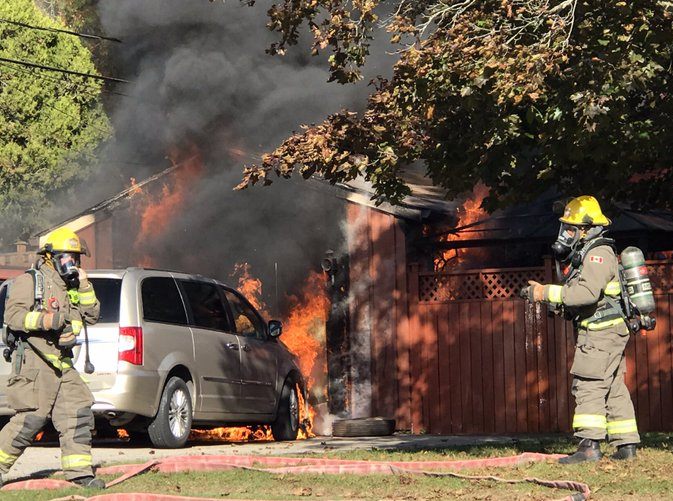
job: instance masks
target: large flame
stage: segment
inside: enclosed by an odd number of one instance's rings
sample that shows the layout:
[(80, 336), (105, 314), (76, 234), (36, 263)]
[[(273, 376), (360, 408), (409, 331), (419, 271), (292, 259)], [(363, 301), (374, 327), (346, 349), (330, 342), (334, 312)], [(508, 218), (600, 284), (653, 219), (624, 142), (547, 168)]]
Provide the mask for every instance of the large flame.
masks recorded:
[[(488, 189), (485, 185), (479, 184), (475, 186), (472, 196), (466, 199), (461, 208), (457, 210), (458, 221), (456, 225), (457, 228), (468, 226), (483, 219), (486, 213), (481, 207), (482, 202), (488, 194)], [(463, 264), (465, 260), (464, 253), (465, 249), (450, 249), (439, 252), (441, 253), (434, 259), (434, 271), (440, 272)], [(454, 241), (462, 239), (460, 235), (454, 233), (450, 233), (440, 238), (440, 241)]]
[[(325, 328), (330, 304), (325, 288), (323, 274), (313, 271), (309, 275), (304, 285), (300, 296), (291, 296), (289, 312), (283, 320), (283, 334), (281, 339), (291, 352), (297, 356), (299, 366), (303, 375), (307, 378), (309, 388), (315, 382), (314, 371), (318, 370), (327, 373), (326, 360), (322, 367), (315, 367), (316, 361), (319, 357), (320, 351), (324, 350)], [(268, 309), (262, 299), (262, 282), (251, 275), (249, 263), (240, 263), (235, 266), (234, 277), (238, 277), (238, 289), (264, 317), (269, 317)]]
[(134, 246), (139, 266), (150, 267), (155, 264), (151, 256), (145, 255), (144, 250), (148, 241), (153, 241), (164, 232), (167, 222), (172, 220), (183, 208), (184, 202), (192, 185), (199, 177), (203, 168), (201, 155), (196, 146), (191, 146), (185, 154), (176, 150), (170, 153), (168, 157), (175, 168), (165, 180), (159, 193), (151, 195), (143, 191), (137, 184), (134, 178), (131, 178), (131, 194), (135, 195), (140, 194), (145, 195), (136, 199), (135, 205), (140, 215), (140, 227)]
[[(325, 357), (319, 357), (320, 351), (325, 349), (325, 329), (329, 307), (329, 300), (325, 288), (323, 274), (312, 271), (305, 284), (300, 297), (291, 297), (291, 307), (288, 318), (284, 322), (284, 327), (282, 339), (290, 351), (298, 357), (299, 365), (302, 372), (308, 379), (308, 386), (312, 387), (315, 381), (315, 372), (327, 373), (326, 361)], [(317, 360), (321, 360), (325, 363), (319, 367), (315, 366)]]

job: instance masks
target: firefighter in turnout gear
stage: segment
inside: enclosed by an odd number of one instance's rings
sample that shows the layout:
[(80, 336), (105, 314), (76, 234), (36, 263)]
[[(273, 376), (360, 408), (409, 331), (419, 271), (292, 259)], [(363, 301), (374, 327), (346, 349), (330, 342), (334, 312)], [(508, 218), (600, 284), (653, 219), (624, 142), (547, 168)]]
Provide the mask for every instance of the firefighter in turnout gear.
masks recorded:
[(630, 459), (636, 457), (636, 446), (640, 441), (633, 404), (624, 380), (626, 365), (624, 352), (629, 339), (629, 333), (620, 299), (621, 291), (618, 263), (613, 240), (604, 237), (605, 229), (611, 222), (602, 212), (596, 198), (589, 196), (580, 196), (570, 201), (565, 207), (558, 238), (552, 247), (557, 263), (557, 272), (561, 281), (561, 285), (545, 285), (532, 281), (521, 292), (521, 296), (531, 301), (547, 303), (552, 311), (573, 321), (576, 337), (576, 346), (571, 372), (573, 376), (572, 392), (576, 405), (573, 420), (574, 435), (580, 439), (578, 451), (558, 462), (565, 464), (599, 460), (602, 456), (599, 443), (607, 435), (609, 443), (617, 448), (612, 459)]
[(93, 396), (77, 370), (73, 367), (72, 350), (84, 322), (92, 324), (98, 320), (100, 306), (93, 288), (80, 264), (80, 256), (83, 252), (80, 240), (72, 231), (62, 228), (49, 233), (44, 245), (37, 253), (41, 255), (34, 268), (16, 278), (9, 288), (5, 312), (7, 335), (15, 340), (14, 350), (11, 354), (12, 373), (7, 382), (7, 403), (17, 412), (0, 432), (0, 473), (7, 473), (18, 458), (31, 443), (38, 432), (51, 420), (59, 435), (62, 465), (66, 479), (76, 484), (92, 488), (105, 488), (104, 482), (95, 477), (92, 466), (91, 444), (94, 421), (92, 410)]

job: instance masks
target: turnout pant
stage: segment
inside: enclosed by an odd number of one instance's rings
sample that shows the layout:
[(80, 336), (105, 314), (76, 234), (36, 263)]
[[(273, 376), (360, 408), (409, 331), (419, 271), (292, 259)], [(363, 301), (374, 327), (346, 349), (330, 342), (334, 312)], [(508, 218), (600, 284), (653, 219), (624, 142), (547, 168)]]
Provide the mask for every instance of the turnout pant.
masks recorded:
[(571, 371), (574, 377), (572, 391), (576, 404), (573, 425), (576, 437), (602, 440), (607, 435), (610, 444), (617, 446), (629, 444), (636, 444), (640, 442), (633, 404), (624, 380), (626, 369), (626, 362), (624, 352), (629, 339), (628, 331), (622, 325), (602, 330), (579, 330), (573, 365)]
[(0, 432), (0, 472), (5, 474), (50, 419), (59, 435), (62, 465), (67, 480), (85, 476), (93, 475), (91, 449), (91, 440), (94, 420), (91, 408), (93, 396), (76, 369), (70, 368), (59, 371), (52, 367), (30, 348), (24, 351), (24, 362), (17, 375), (15, 368), (8, 381), (7, 392), (8, 403), (17, 412)]

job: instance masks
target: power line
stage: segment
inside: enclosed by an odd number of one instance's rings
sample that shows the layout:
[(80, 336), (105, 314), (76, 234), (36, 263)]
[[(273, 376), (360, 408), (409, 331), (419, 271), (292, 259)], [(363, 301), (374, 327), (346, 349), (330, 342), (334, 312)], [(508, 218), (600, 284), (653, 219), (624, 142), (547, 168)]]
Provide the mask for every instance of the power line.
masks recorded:
[[(81, 118), (72, 115), (46, 102), (42, 105), (48, 107), (72, 119), (81, 121)], [(0, 84), (13, 89), (29, 97), (29, 94), (18, 87), (10, 84), (4, 80), (0, 79)], [(90, 127), (104, 133), (104, 134), (108, 135), (111, 131), (100, 128), (92, 123), (88, 123), (85, 127)]]
[[(72, 82), (77, 87), (77, 91), (95, 97), (101, 94), (115, 95), (132, 100), (137, 104), (150, 108), (150, 107), (155, 108), (160, 105), (156, 101), (152, 101), (145, 97), (142, 97), (135, 95), (111, 90), (104, 87), (99, 89), (94, 87), (89, 87), (92, 83), (85, 82)], [(12, 71), (18, 71), (31, 76), (35, 76), (33, 68), (24, 68), (20, 66), (8, 64), (0, 61), (0, 66)], [(52, 76), (43, 74), (38, 77), (55, 83), (62, 84), (62, 80)], [(81, 85), (85, 88), (80, 89)]]
[(102, 40), (106, 40), (115, 42), (119, 43), (123, 43), (121, 39), (99, 35), (95, 35), (87, 34), (66, 30), (55, 28), (35, 26), (20, 22), (0, 18), (0, 22), (19, 26), (25, 28), (45, 31), (61, 33), (72, 35), (84, 38), (88, 38)]
[[(92, 83), (86, 82), (73, 82), (80, 92), (80, 85), (86, 87), (81, 91), (93, 97), (97, 96), (101, 93), (112, 94), (135, 99), (139, 99), (130, 95), (102, 88), (91, 87)], [(0, 62), (0, 66), (13, 71), (19, 71), (27, 75), (33, 76), (35, 75), (32, 69), (25, 68), (18, 66), (2, 62)], [(47, 75), (40, 75), (39, 78), (50, 81), (55, 83), (62, 84), (63, 81), (55, 77)]]
[(88, 73), (85, 73), (42, 65), (25, 61), (17, 60), (1, 57), (0, 56), (0, 61), (3, 61), (11, 63), (45, 70), (52, 71), (84, 77), (120, 83), (130, 83), (126, 80), (110, 77), (96, 75)]

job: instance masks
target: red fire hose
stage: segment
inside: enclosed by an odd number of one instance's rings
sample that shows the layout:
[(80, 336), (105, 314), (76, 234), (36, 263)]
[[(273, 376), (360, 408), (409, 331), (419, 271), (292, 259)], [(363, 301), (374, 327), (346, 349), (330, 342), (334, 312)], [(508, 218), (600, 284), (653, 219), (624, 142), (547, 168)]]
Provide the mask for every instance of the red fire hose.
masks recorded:
[[(472, 476), (459, 474), (454, 472), (430, 471), (436, 469), (452, 470), (478, 467), (513, 466), (528, 462), (556, 459), (564, 456), (534, 453), (525, 453), (515, 456), (483, 459), (444, 461), (401, 461), (379, 462), (374, 461), (254, 456), (187, 456), (175, 457), (139, 464), (104, 467), (98, 469), (97, 473), (103, 475), (122, 475), (106, 485), (111, 487), (148, 470), (170, 473), (196, 471), (220, 471), (230, 469), (243, 469), (278, 474), (318, 473), (325, 474), (414, 474), (430, 476), (448, 476), (468, 480), (489, 480), (513, 484), (526, 482), (552, 488), (569, 490), (573, 493), (557, 501), (587, 501), (592, 493), (586, 484), (573, 481), (553, 481), (531, 478), (510, 480), (492, 476)], [(83, 501), (214, 501), (214, 498), (202, 498), (146, 493), (112, 493), (87, 497), (72, 495), (50, 501), (78, 500)], [(36, 479), (8, 483), (0, 490), (40, 490), (72, 487), (72, 484), (64, 480), (46, 479)], [(263, 465), (269, 468), (252, 467), (253, 465)]]

